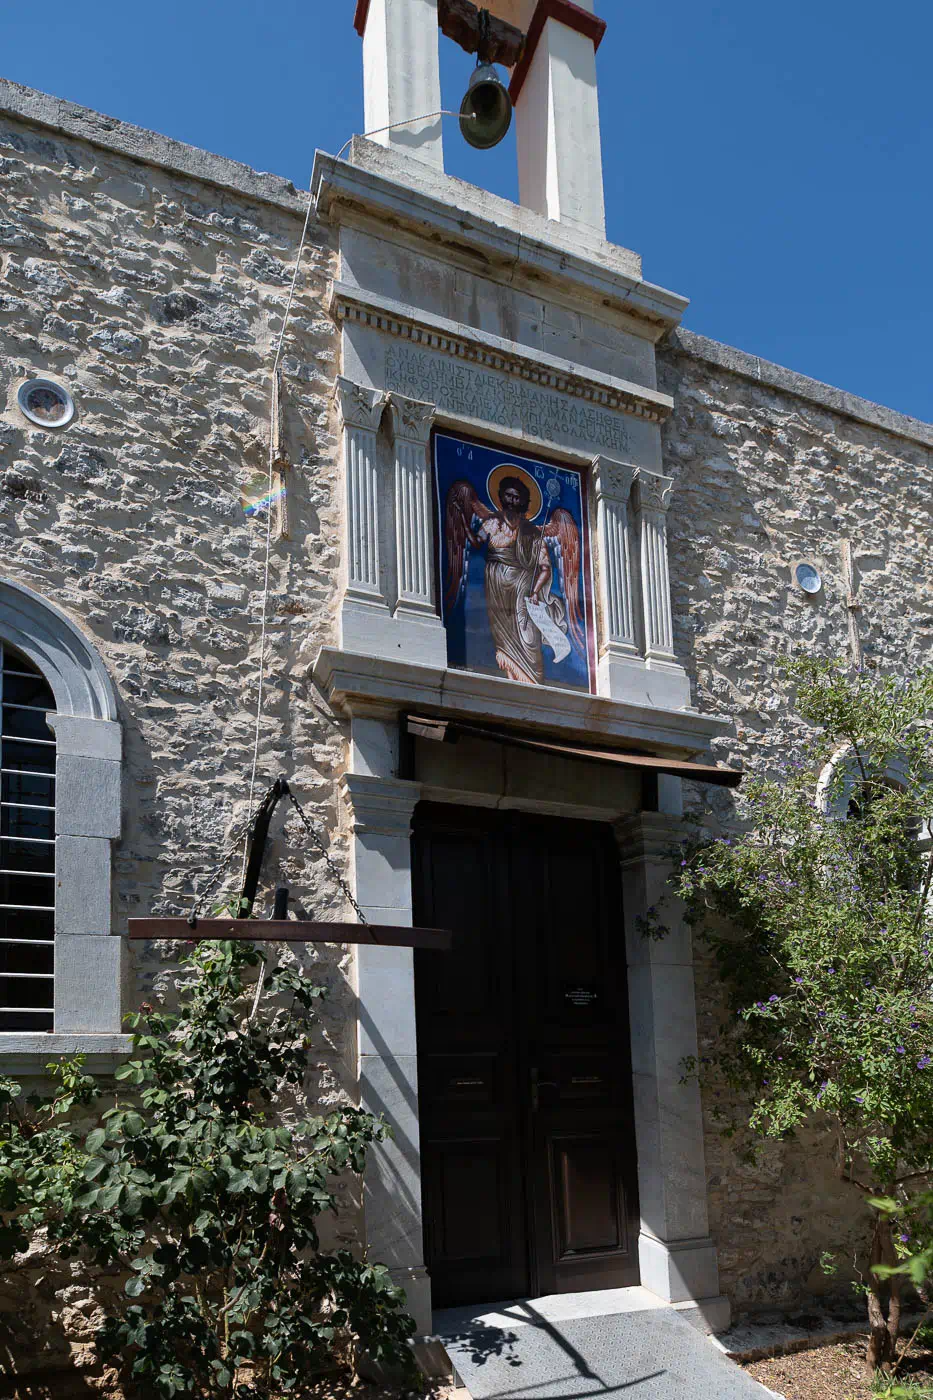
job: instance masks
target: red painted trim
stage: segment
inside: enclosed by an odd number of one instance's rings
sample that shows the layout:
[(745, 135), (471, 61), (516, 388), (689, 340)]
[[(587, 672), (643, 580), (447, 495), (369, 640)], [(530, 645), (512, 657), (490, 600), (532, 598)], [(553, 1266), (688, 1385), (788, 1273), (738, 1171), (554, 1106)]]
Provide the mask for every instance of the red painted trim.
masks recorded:
[(353, 24), (356, 31), (362, 38), (364, 36), (368, 15), (370, 0), (357, 0)]
[[(510, 80), (509, 93), (513, 105), (517, 103), (546, 23), (548, 19), (553, 19), (591, 39), (594, 45), (594, 50), (599, 48), (607, 26), (606, 21), (585, 10), (570, 0), (539, 0), (530, 25), (522, 57), (514, 69)], [(368, 4), (368, 0), (358, 0), (359, 5)]]

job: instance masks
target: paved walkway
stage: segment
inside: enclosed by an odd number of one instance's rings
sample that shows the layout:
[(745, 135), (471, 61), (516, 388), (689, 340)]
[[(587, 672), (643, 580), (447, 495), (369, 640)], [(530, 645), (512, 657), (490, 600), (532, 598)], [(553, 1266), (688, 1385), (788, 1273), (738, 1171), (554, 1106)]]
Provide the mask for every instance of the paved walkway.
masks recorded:
[(519, 1301), (482, 1309), (462, 1308), (434, 1313), (434, 1325), (464, 1386), (475, 1400), (600, 1400), (618, 1396), (622, 1400), (766, 1400), (774, 1394), (753, 1380), (682, 1317), (645, 1290), (638, 1288)]

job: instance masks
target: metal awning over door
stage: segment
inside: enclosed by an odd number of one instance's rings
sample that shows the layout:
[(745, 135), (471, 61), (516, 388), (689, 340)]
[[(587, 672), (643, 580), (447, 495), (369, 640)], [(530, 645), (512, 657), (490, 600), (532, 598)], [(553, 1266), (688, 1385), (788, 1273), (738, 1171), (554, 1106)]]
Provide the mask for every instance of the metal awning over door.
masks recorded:
[(618, 766), (646, 774), (662, 774), (727, 787), (737, 787), (744, 776), (742, 770), (610, 748), (570, 743), (562, 739), (531, 736), (520, 730), (507, 729), (464, 721), (412, 714), (403, 716), (403, 733), (411, 737), (440, 742), (454, 742), (462, 736), (546, 754)]

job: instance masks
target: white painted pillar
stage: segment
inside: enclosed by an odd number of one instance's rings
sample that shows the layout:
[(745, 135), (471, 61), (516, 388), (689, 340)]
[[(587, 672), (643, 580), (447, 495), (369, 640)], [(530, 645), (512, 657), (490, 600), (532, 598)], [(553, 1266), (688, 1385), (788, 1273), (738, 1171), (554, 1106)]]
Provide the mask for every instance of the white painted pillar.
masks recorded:
[(414, 400), (392, 393), (390, 397), (395, 457), (395, 497), (398, 612), (435, 620), (440, 625), (436, 604), (434, 573), (434, 529), (429, 457), (430, 438), (435, 412), (435, 405)]
[[(702, 1109), (696, 1080), (682, 1082), (684, 1057), (698, 1055), (692, 937), (680, 905), (669, 900), (663, 904), (672, 850), (683, 832), (675, 817), (661, 812), (642, 812), (622, 820), (617, 826), (625, 910), (636, 1138), (641, 1222), (639, 1256), (642, 1285), (689, 1314), (693, 1324), (715, 1331), (728, 1325), (730, 1303), (719, 1294), (717, 1252), (709, 1233)], [(659, 941), (645, 936), (638, 925), (651, 906), (659, 907), (669, 934)]]
[(626, 698), (626, 683), (633, 679), (633, 671), (643, 672), (644, 666), (638, 650), (633, 593), (630, 531), (628, 516), (628, 504), (635, 472), (635, 467), (600, 454), (593, 460), (593, 479), (597, 510), (597, 572), (601, 613), (601, 632), (599, 652), (599, 693), (622, 699)]
[(517, 92), (516, 123), (520, 202), (540, 214), (605, 238), (606, 228), (595, 53), (605, 25), (595, 18), (593, 0), (539, 0), (528, 34), (527, 57), (514, 69), (511, 91)]
[(352, 649), (365, 640), (374, 617), (381, 613), (388, 617), (388, 603), (382, 578), (381, 537), (384, 506), (377, 454), (377, 434), (386, 402), (385, 392), (358, 385), (343, 377), (337, 377), (335, 395), (341, 418), (345, 493), (344, 520), (345, 593), (341, 614), (341, 644)]
[(437, 0), (369, 0), (363, 40), (365, 129), (371, 139), (403, 155), (412, 156), (443, 170), (442, 118), (438, 116), (385, 131), (379, 129), (441, 110)]
[(660, 705), (680, 708), (690, 705), (690, 681), (674, 653), (667, 529), (667, 517), (672, 491), (672, 478), (639, 467), (633, 486), (633, 498), (638, 541), (643, 643), (647, 669), (656, 675), (651, 687), (652, 699)]
[[(369, 1112), (386, 1117), (394, 1135), (371, 1151), (364, 1176), (365, 1237), (368, 1257), (389, 1267), (393, 1280), (406, 1290), (408, 1311), (415, 1319), (419, 1336), (432, 1332), (430, 1283), (424, 1263), (423, 1247), (413, 949), (360, 945), (357, 949), (358, 1033), (360, 1105)], [(412, 926), (411, 852), (411, 821), (421, 786), (394, 778), (398, 761), (398, 718), (396, 712), (373, 713), (352, 717), (351, 770), (341, 782), (351, 812), (353, 890), (366, 918), (373, 923)]]

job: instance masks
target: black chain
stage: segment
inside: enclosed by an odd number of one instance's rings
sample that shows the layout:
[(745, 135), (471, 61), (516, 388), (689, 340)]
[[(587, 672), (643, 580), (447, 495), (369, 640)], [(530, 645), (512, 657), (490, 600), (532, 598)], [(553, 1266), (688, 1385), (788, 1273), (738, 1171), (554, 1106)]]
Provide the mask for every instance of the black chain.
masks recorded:
[[(248, 833), (253, 822), (253, 814), (251, 810), (247, 815), (234, 829), (234, 835), (220, 862), (211, 875), (206, 886), (197, 896), (189, 914), (187, 922), (191, 928), (195, 927), (200, 910), (209, 896), (221, 881), (232, 858), (236, 853), (242, 841)], [(272, 786), (261, 800), (261, 801), (271, 794)]]
[[(336, 864), (330, 854), (327, 845), (318, 833), (289, 788), (287, 794), (310, 838), (323, 857), (329, 873), (352, 907), (361, 925), (368, 926), (368, 921)], [(211, 875), (206, 886), (196, 897), (187, 920), (190, 927), (196, 927), (198, 915), (206, 900), (222, 879), (231, 859), (252, 826), (254, 818), (252, 811), (234, 830), (235, 834), (220, 862)], [(258, 804), (260, 806), (274, 791), (276, 784), (272, 784)]]
[(335, 882), (344, 894), (357, 916), (360, 924), (367, 926), (368, 922), (346, 881), (330, 855), (328, 847), (318, 834), (289, 788), (288, 797), (296, 810), (309, 836), (322, 855), (329, 872)]

